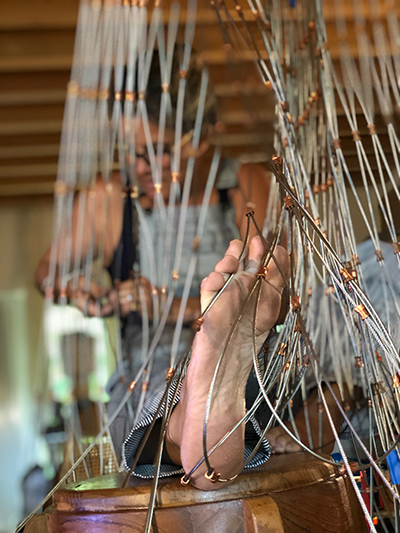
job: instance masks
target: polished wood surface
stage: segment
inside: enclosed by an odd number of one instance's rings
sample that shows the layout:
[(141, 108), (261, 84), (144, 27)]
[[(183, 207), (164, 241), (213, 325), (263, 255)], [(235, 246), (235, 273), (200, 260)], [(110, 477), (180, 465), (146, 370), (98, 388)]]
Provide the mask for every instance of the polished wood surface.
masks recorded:
[[(367, 531), (364, 518), (348, 477), (339, 469), (316, 459), (305, 453), (275, 456), (262, 467), (242, 474), (231, 485), (222, 485), (219, 491), (199, 491), (190, 486), (182, 486), (178, 478), (162, 479), (159, 484), (153, 529), (154, 533), (234, 533), (296, 533), (300, 532), (317, 533), (361, 533)], [(41, 514), (35, 517), (26, 527), (26, 533), (115, 533), (125, 531), (143, 532), (151, 487), (151, 482), (132, 478), (126, 489), (121, 489), (124, 474), (115, 474), (64, 486), (54, 495), (52, 504)]]

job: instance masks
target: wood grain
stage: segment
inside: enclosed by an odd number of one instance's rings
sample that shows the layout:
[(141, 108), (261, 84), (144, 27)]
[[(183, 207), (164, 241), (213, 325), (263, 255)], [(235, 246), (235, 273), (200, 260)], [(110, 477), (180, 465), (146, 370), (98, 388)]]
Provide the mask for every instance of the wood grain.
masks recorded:
[[(156, 502), (154, 533), (224, 533), (301, 533), (362, 533), (367, 530), (364, 518), (348, 478), (335, 467), (311, 457), (305, 453), (275, 456), (261, 468), (243, 473), (231, 485), (223, 485), (219, 491), (199, 491), (190, 486), (182, 486), (177, 478), (160, 480)], [(26, 533), (96, 533), (139, 532), (143, 531), (152, 482), (132, 478), (127, 488), (122, 491), (123, 474), (113, 474), (65, 486), (54, 495), (53, 504), (27, 524)]]

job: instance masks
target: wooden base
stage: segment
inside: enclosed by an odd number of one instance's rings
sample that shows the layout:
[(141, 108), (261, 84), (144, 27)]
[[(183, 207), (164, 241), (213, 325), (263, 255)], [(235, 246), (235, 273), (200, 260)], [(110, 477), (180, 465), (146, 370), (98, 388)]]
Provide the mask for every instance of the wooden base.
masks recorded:
[[(304, 453), (273, 456), (263, 467), (241, 474), (236, 481), (228, 485), (221, 485), (220, 491), (202, 492), (188, 485), (183, 487), (177, 477), (160, 480), (157, 496), (157, 502), (152, 529), (154, 533), (357, 533), (368, 532), (364, 517), (347, 475), (340, 472), (339, 468), (328, 465)], [(25, 533), (143, 533), (151, 487), (151, 482), (133, 478), (126, 489), (121, 489), (124, 474), (111, 474), (64, 486), (54, 495), (52, 504), (42, 513), (34, 517), (26, 526)]]

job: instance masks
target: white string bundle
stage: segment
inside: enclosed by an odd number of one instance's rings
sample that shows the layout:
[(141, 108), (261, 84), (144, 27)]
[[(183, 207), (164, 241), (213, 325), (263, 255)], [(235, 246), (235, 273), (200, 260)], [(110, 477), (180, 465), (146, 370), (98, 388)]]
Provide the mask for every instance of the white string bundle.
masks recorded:
[[(282, 424), (282, 414), (286, 407), (293, 425), (293, 437), (299, 438), (289, 400), (299, 388), (305, 400), (307, 375), (317, 382), (321, 404), (327, 407), (321, 381), (334, 377), (339, 386), (342, 398), (335, 398), (340, 410), (346, 383), (351, 393), (359, 382), (371, 406), (371, 424), (375, 421), (384, 451), (394, 448), (400, 429), (398, 414), (400, 401), (396, 378), (400, 370), (398, 349), (388, 332), (399, 328), (400, 309), (394, 284), (381, 252), (377, 207), (381, 211), (398, 260), (400, 248), (388, 194), (392, 188), (399, 200), (400, 148), (395, 117), (400, 110), (398, 16), (394, 1), (333, 2), (334, 12), (323, 2), (271, 0), (265, 8), (259, 0), (212, 2), (227, 50), (251, 52), (262, 82), (275, 94), (277, 123), (274, 172), (264, 229), (265, 235), (274, 233), (277, 218), (286, 229), (293, 266), (288, 288), (292, 305), (262, 372), (253, 353), (255, 370), (260, 387), (258, 398), (244, 419), (249, 418), (264, 399), (273, 413), (266, 430), (275, 422)], [(143, 330), (141, 363), (132, 383), (145, 383), (139, 398), (139, 408), (144, 404), (153, 366), (153, 357), (165, 329), (180, 276), (190, 194), (194, 176), (195, 156), (188, 157), (182, 191), (178, 180), (185, 133), (183, 129), (185, 100), (196, 25), (197, 0), (189, 0), (184, 14), (180, 4), (172, 1), (169, 12), (156, 2), (152, 9), (144, 3), (82, 0), (77, 30), (74, 62), (66, 105), (56, 193), (54, 234), (46, 296), (48, 305), (53, 302), (57, 281), (60, 277), (59, 303), (66, 304), (66, 284), (84, 274), (87, 291), (92, 278), (93, 258), (103, 259), (108, 230), (109, 198), (106, 193), (101, 220), (101, 242), (85, 241), (85, 223), (94, 219), (95, 201), (94, 187), (99, 175), (111, 188), (113, 168), (118, 167), (123, 187), (128, 187), (138, 219), (150, 270), (142, 273), (158, 291), (152, 291), (153, 316), (150, 320), (144, 294), (140, 293)], [(396, 312), (379, 317), (369, 300), (363, 267), (359, 264), (354, 225), (363, 222), (375, 250), (384, 297)], [(154, 188), (154, 211), (161, 220), (159, 236), (153, 234), (140, 201), (136, 167), (138, 155), (136, 142), (139, 129), (143, 129)], [(169, 355), (169, 368), (176, 369), (184, 317), (200, 253), (196, 244), (192, 249)], [(146, 101), (147, 84), (155, 48), (158, 53), (162, 88), (157, 142), (153, 143)], [(201, 243), (208, 206), (220, 163), (221, 151), (217, 146), (213, 156), (197, 222), (195, 241)], [(209, 80), (208, 70), (203, 68), (191, 141), (191, 153), (197, 152), (201, 140)], [(163, 196), (162, 165), (166, 132), (173, 118), (172, 181), (167, 199)], [(183, 15), (186, 15), (179, 69), (181, 74), (174, 112), (170, 92), (175, 44)], [(352, 134), (366, 208), (352, 174), (353, 163), (340, 143), (344, 121)], [(326, 10), (335, 24), (339, 61), (332, 59), (324, 15)], [(380, 463), (372, 458), (375, 451), (371, 440), (370, 448), (363, 448), (372, 466), (397, 499), (397, 489), (387, 483)], [(72, 237), (74, 194), (79, 191), (77, 233)], [(131, 396), (133, 384), (101, 432), (105, 431)], [(330, 417), (333, 433), (352, 481), (350, 465)], [(360, 492), (353, 483), (371, 529), (376, 531)], [(351, 191), (360, 214), (352, 212), (348, 191)], [(276, 401), (273, 406), (268, 395), (276, 383)], [(361, 443), (351, 421), (347, 421), (354, 438)], [(382, 126), (374, 124), (378, 113), (385, 119)], [(345, 14), (354, 19), (354, 28), (349, 29)], [(117, 350), (118, 366), (122, 368), (121, 348)], [(285, 197), (281, 210), (278, 184)], [(360, 132), (368, 129), (368, 143)], [(350, 32), (356, 30), (356, 45)], [(212, 410), (212, 389), (208, 403)]]

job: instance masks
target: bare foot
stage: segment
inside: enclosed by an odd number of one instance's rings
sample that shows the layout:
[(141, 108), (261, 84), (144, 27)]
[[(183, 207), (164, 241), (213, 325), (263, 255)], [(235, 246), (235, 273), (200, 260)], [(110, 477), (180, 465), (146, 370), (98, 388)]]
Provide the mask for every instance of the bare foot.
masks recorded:
[[(202, 282), (202, 308), (204, 309), (222, 287), (230, 274), (234, 274), (234, 278), (205, 316), (200, 332), (196, 336), (191, 360), (182, 389), (180, 401), (172, 414), (167, 433), (167, 448), (173, 460), (179, 458), (185, 472), (189, 472), (203, 456), (202, 442), (204, 418), (210, 387), (218, 361), (234, 328), (216, 378), (207, 430), (207, 449), (212, 448), (245, 414), (245, 388), (253, 362), (253, 330), (255, 331), (256, 347), (258, 351), (278, 317), (281, 304), (281, 296), (285, 283), (281, 274), (288, 276), (289, 263), (286, 251), (279, 246), (275, 251), (275, 258), (280, 267), (279, 269), (272, 259), (264, 278), (256, 277), (264, 254), (264, 248), (260, 238), (256, 237), (251, 242), (246, 266), (238, 260), (243, 246), (239, 240), (232, 241), (224, 257), (216, 266), (214, 271)], [(210, 456), (211, 466), (225, 479), (239, 473), (242, 467), (244, 450), (244, 423)], [(203, 476), (207, 470), (204, 462), (192, 476), (191, 481), (196, 487), (206, 490), (217, 489), (219, 484), (213, 484)], [(240, 320), (235, 328), (239, 315)]]

